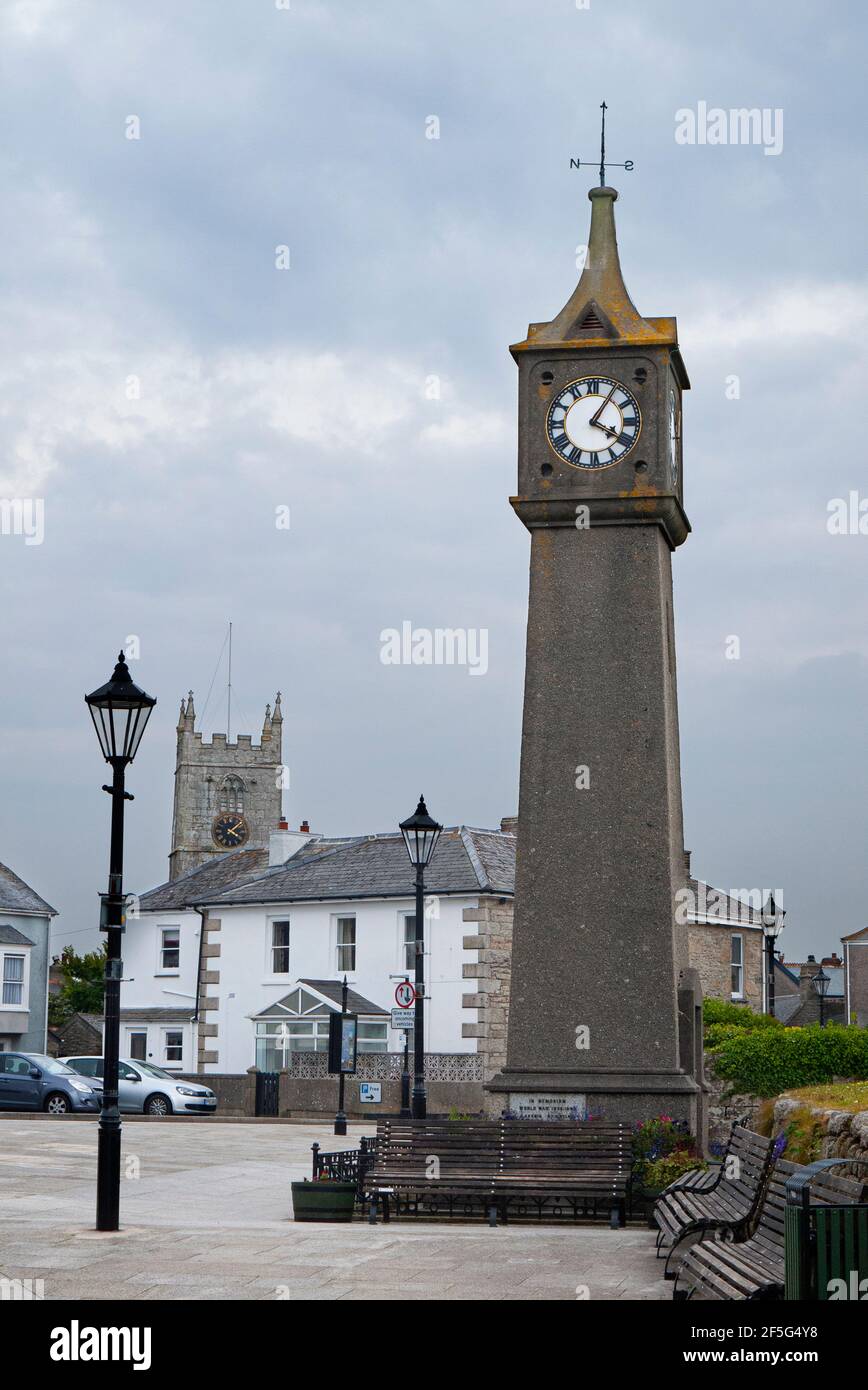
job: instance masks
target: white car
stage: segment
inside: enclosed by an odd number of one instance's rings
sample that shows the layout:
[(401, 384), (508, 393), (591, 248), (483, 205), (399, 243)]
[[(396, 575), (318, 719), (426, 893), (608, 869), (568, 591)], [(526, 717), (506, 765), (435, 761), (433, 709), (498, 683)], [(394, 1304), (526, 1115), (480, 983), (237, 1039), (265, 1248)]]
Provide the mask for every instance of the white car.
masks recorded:
[[(119, 1109), (125, 1113), (142, 1113), (158, 1116), (164, 1116), (180, 1113), (212, 1113), (216, 1110), (217, 1098), (213, 1091), (196, 1083), (181, 1080), (148, 1062), (130, 1059), (119, 1059)], [(104, 1058), (97, 1056), (74, 1056), (60, 1059), (80, 1076), (102, 1083)]]

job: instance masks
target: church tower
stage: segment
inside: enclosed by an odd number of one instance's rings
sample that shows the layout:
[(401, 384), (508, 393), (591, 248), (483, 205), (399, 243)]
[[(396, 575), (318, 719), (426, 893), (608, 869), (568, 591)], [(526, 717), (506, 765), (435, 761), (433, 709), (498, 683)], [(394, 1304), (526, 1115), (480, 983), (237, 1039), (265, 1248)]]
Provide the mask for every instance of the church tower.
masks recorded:
[(202, 732), (195, 730), (195, 710), (192, 690), (187, 700), (182, 700), (178, 725), (172, 839), (169, 856), (171, 881), (212, 857), (237, 848), (268, 848), (269, 836), (280, 820), (285, 771), (282, 762), (282, 717), (280, 692), (276, 697), (273, 711), (267, 705), (260, 742), (253, 743), (251, 735), (239, 734), (236, 741), (230, 743), (226, 734), (214, 733), (211, 742), (204, 742)]
[(691, 530), (683, 505), (681, 401), (688, 384), (673, 318), (642, 318), (622, 280), (615, 231), (613, 187), (592, 188), (589, 253), (578, 287), (553, 321), (530, 325), (526, 339), (510, 348), (519, 372), (518, 493), (510, 502), (531, 536), (530, 575), (511, 987), (505, 1070), (489, 1083), (491, 1112), (564, 1114), (576, 1108), (616, 1118), (644, 1119), (663, 1110), (700, 1126), (695, 975), (688, 970), (686, 928), (676, 921), (676, 892), (685, 884), (673, 617), (671, 556)]

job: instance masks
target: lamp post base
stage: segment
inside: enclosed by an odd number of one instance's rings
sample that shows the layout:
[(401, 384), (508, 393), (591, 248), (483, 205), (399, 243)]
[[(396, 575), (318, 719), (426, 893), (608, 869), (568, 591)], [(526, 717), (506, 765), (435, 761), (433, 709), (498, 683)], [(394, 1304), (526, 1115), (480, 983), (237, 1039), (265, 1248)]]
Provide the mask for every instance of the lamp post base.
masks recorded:
[(98, 1134), (97, 1208), (96, 1229), (100, 1231), (117, 1231), (119, 1227), (119, 1206), (121, 1163), (121, 1124), (119, 1115), (116, 1111), (114, 1117), (100, 1118)]
[(345, 1136), (347, 1133), (347, 1118), (344, 1112), (339, 1111), (336, 1115), (334, 1123), (334, 1135)]
[(427, 1095), (424, 1086), (414, 1086), (412, 1098), (412, 1119), (427, 1119)]

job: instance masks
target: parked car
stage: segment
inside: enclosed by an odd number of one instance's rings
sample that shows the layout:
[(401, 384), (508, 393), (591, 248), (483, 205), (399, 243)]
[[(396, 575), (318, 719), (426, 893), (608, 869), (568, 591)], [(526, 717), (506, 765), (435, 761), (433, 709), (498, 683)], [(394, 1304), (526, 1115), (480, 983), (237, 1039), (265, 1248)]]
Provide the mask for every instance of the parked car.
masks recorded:
[[(203, 1086), (180, 1079), (148, 1062), (126, 1058), (119, 1060), (119, 1107), (122, 1112), (164, 1116), (182, 1112), (214, 1113), (218, 1100), (213, 1091)], [(101, 1087), (103, 1075), (103, 1058), (95, 1056), (80, 1056), (61, 1059), (85, 1080), (91, 1079)]]
[(30, 1053), (2, 1052), (0, 1056), (0, 1109), (13, 1110), (44, 1110), (53, 1114), (62, 1114), (73, 1111), (99, 1112), (101, 1103), (101, 1089), (98, 1084), (90, 1084), (62, 1061), (42, 1054)]

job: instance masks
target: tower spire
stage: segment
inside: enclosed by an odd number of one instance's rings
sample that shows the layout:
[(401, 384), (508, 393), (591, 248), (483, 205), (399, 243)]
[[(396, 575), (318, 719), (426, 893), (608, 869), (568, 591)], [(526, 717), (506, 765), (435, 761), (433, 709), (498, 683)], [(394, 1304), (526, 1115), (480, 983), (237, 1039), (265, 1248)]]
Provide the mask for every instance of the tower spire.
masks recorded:
[(586, 259), (579, 282), (566, 304), (551, 322), (530, 325), (526, 342), (516, 347), (528, 347), (555, 344), (576, 344), (588, 341), (616, 341), (621, 344), (662, 344), (671, 339), (670, 320), (648, 320), (642, 317), (632, 301), (624, 281), (620, 263), (615, 226), (614, 203), (619, 195), (613, 187), (603, 184), (589, 190), (588, 197), (591, 202), (591, 222)]

